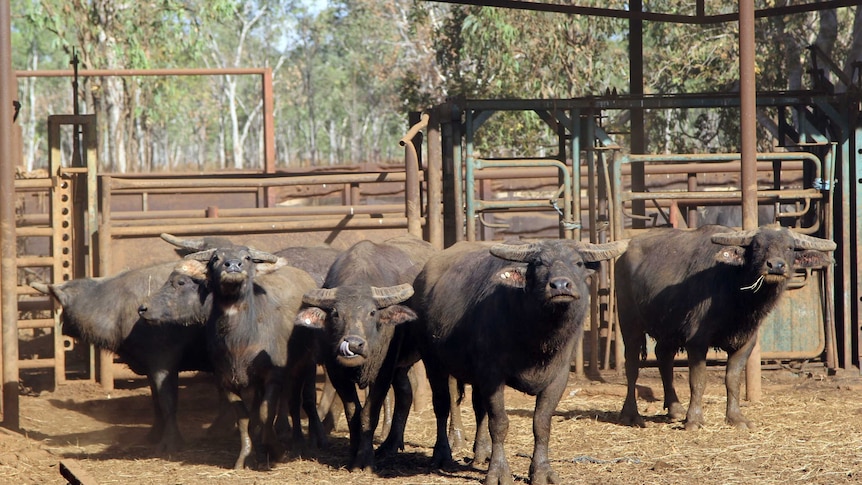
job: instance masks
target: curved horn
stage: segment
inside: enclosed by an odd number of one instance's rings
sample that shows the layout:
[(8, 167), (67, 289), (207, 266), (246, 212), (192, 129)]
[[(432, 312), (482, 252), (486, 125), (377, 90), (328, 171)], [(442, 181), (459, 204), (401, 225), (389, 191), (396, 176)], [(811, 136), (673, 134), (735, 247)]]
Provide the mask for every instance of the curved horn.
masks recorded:
[(330, 309), (334, 306), (336, 299), (337, 288), (318, 288), (307, 291), (302, 298), (302, 302), (310, 306), (314, 306), (326, 309)]
[(579, 250), (585, 262), (595, 262), (612, 259), (624, 253), (629, 245), (629, 239), (599, 244), (581, 243)]
[(748, 246), (756, 233), (758, 232), (759, 228), (749, 230), (724, 233), (717, 233), (712, 235), (711, 239), (713, 243), (732, 246)]
[(403, 302), (410, 298), (415, 293), (411, 284), (403, 284), (389, 287), (371, 287), (372, 292), (372, 296), (378, 308), (383, 308)]
[(50, 286), (47, 284), (39, 282), (32, 282), (31, 281), (30, 286), (35, 289), (41, 293), (50, 295), (51, 293)]
[(214, 248), (206, 250), (197, 252), (186, 255), (183, 259), (193, 259), (198, 261), (207, 262), (210, 260), (213, 254), (217, 250)]
[(186, 249), (199, 251), (207, 249), (207, 246), (204, 239), (183, 239), (167, 233), (161, 233), (160, 237), (167, 242), (175, 246)]
[(280, 259), (276, 255), (267, 252), (249, 248), (250, 255), (254, 259), (256, 263), (276, 263)]
[(837, 244), (833, 240), (824, 239), (794, 232), (795, 231), (789, 231), (794, 240), (796, 249), (807, 249), (823, 251), (833, 251), (837, 248)]
[(526, 262), (530, 259), (537, 253), (539, 249), (536, 244), (529, 243), (525, 244), (516, 245), (504, 244), (496, 244), (489, 248), (490, 253), (493, 255), (506, 260), (518, 262)]

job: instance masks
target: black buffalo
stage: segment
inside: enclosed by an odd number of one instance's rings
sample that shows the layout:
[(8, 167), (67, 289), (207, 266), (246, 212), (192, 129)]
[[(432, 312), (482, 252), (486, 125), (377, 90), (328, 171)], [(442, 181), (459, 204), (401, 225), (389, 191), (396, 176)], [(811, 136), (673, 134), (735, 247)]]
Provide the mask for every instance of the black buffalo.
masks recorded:
[[(295, 328), (289, 337), (287, 375), (283, 397), (279, 402), (279, 412), (275, 427), (286, 432), (291, 430), (288, 419), (292, 422), (292, 444), (297, 451), (301, 451), (304, 442), (300, 422), (301, 406), (308, 416), (308, 429), (312, 445), (324, 446), (327, 440), (316, 409), (316, 392), (315, 388), (317, 355), (317, 335), (304, 328)], [(176, 266), (163, 286), (152, 294), (139, 308), (139, 315), (150, 324), (167, 326), (178, 325), (203, 327), (207, 322), (212, 311), (213, 298), (207, 283), (205, 267), (196, 262), (183, 262)], [(261, 292), (278, 295), (286, 291), (293, 291), (289, 285), (285, 286), (285, 281), (300, 275), (296, 268), (280, 264), (275, 271), (257, 276), (254, 282)]]
[[(413, 237), (403, 236), (380, 243), (360, 241), (339, 256), (330, 269), (322, 288), (307, 292), (303, 298), (306, 307), (297, 314), (297, 324), (324, 330), (323, 356), (327, 373), (343, 403), (350, 433), (351, 469), (372, 470), (374, 465), (373, 437), (385, 397), (391, 384), (395, 392), (395, 409), (389, 434), (377, 453), (384, 456), (403, 448), (404, 427), (412, 400), (412, 390), (407, 373), (416, 358), (408, 359), (401, 348), (405, 332), (401, 324), (415, 319), (415, 311), (402, 304), (413, 294), (412, 281), (434, 249), (429, 243)], [(364, 405), (359, 400), (356, 387), (369, 389)]]
[[(656, 340), (655, 350), (664, 389), (664, 405), (673, 419), (686, 417), (686, 430), (703, 426), (702, 399), (706, 377), (706, 354), (710, 347), (722, 348), (728, 355), (725, 380), (727, 396), (726, 422), (740, 428), (753, 428), (752, 424), (740, 411), (739, 398), (742, 370), (755, 344), (759, 325), (778, 300), (797, 268), (818, 268), (831, 264), (831, 257), (824, 252), (835, 250), (835, 242), (799, 234), (778, 226), (765, 226), (755, 230), (738, 231), (723, 226), (711, 225), (692, 231), (657, 229), (633, 238), (626, 253), (618, 262), (615, 269), (619, 322), (625, 346), (625, 365), (628, 388), (621, 414), (622, 423), (643, 426), (644, 422), (637, 409), (635, 392), (641, 358), (646, 353), (646, 333)], [(691, 396), (687, 413), (679, 401), (673, 385), (673, 358), (680, 349), (687, 350)]]
[(33, 287), (43, 293), (53, 295), (63, 308), (61, 319), (63, 334), (105, 350), (113, 352), (137, 374), (146, 376), (151, 390), (155, 419), (148, 438), (157, 444), (159, 450), (170, 452), (182, 448), (183, 442), (177, 423), (178, 375), (180, 371), (213, 371), (205, 349), (203, 328), (172, 326), (159, 328), (146, 324), (138, 315), (138, 307), (170, 274), (176, 263), (172, 262), (131, 270), (108, 278), (80, 278), (57, 284), (31, 283)]
[(533, 420), (534, 444), (530, 475), (533, 485), (559, 481), (548, 460), (548, 447), (551, 417), (567, 383), (570, 361), (584, 317), (589, 307), (589, 290), (585, 280), (602, 261), (615, 257), (625, 250), (625, 241), (596, 245), (563, 240), (547, 240), (519, 245), (476, 243), (458, 243), (431, 258), (414, 282), (421, 330), (417, 338), (432, 390), (437, 434), (432, 460), (434, 466), (449, 465), (452, 460), (446, 429), (450, 400), (448, 375), (472, 385), (477, 427), (474, 462), (490, 461), (485, 484), (513, 484), (503, 445), (509, 425), (504, 401), (504, 387), (508, 386), (537, 397)]
[[(226, 393), (236, 412), (241, 446), (234, 468), (242, 469), (251, 453), (255, 452), (259, 466), (266, 467), (281, 455), (282, 450), (273, 427), (279, 400), (288, 377), (288, 354), (294, 319), (304, 292), (317, 286), (314, 280), (305, 272), (285, 265), (284, 261), (271, 254), (239, 246), (204, 251), (187, 256), (187, 264), (198, 265), (200, 273), (205, 275), (212, 302), (205, 329), (208, 350), (220, 388)], [(266, 287), (256, 283), (260, 277), (258, 271), (271, 273)], [(246, 406), (242, 396), (251, 394), (251, 410)]]

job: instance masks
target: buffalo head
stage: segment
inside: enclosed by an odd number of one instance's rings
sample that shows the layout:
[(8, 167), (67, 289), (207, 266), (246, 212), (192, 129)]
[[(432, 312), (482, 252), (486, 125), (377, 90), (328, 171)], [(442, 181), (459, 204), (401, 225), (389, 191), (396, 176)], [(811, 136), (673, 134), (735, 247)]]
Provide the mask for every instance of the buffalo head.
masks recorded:
[(382, 288), (361, 285), (332, 288), (316, 289), (306, 292), (302, 302), (310, 307), (301, 310), (297, 315), (295, 324), (320, 329), (325, 329), (332, 345), (332, 351), (341, 365), (352, 367), (361, 365), (370, 359), (382, 359), (387, 351), (395, 326), (418, 318), (410, 308), (399, 304), (412, 297), (413, 289), (409, 283)]
[(825, 252), (834, 251), (836, 244), (829, 240), (803, 235), (777, 225), (770, 225), (751, 230), (714, 234), (711, 239), (713, 243), (724, 245), (715, 255), (716, 262), (741, 267), (751, 275), (752, 285), (742, 288), (757, 291), (763, 283), (776, 284), (783, 284), (792, 277), (795, 269), (810, 268), (819, 268), (832, 264), (832, 258)]

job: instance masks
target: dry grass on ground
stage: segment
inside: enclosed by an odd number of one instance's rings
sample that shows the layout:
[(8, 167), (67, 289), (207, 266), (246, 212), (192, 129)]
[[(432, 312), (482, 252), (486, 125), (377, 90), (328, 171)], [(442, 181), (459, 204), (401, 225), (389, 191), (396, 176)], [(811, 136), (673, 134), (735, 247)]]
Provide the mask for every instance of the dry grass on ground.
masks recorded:
[[(828, 484), (862, 482), (862, 380), (855, 371), (827, 377), (820, 372), (764, 371), (763, 400), (747, 405), (743, 411), (759, 426), (754, 432), (742, 432), (722, 424), (725, 400), (721, 369), (712, 373), (705, 400), (706, 428), (696, 432), (685, 432), (680, 423), (666, 421), (661, 405), (661, 386), (654, 369), (645, 369), (641, 382), (639, 406), (647, 421), (647, 429), (627, 428), (616, 423), (625, 392), (624, 378), (611, 373), (598, 380), (572, 377), (553, 421), (550, 451), (554, 466), (566, 484), (773, 484), (803, 483)], [(24, 436), (0, 430), (0, 483), (33, 484), (65, 483), (59, 472), (60, 460), (79, 466), (99, 484), (151, 484), (240, 483), (269, 484), (477, 484), (483, 480), (485, 464), (448, 473), (427, 468), (434, 439), (433, 413), (427, 405), (411, 414), (406, 435), (406, 450), (397, 457), (380, 463), (378, 475), (345, 471), (347, 440), (343, 419), (333, 434), (331, 448), (277, 464), (272, 471), (230, 470), (239, 446), (235, 439), (208, 439), (204, 429), (213, 416), (212, 405), (215, 394), (206, 378), (186, 379), (180, 397), (180, 421), (188, 443), (185, 450), (170, 456), (157, 456), (142, 442), (151, 420), (149, 391), (142, 381), (133, 381), (108, 395), (96, 385), (69, 385), (35, 396), (21, 396), (21, 424)], [(526, 483), (532, 444), (531, 421), (533, 398), (509, 391), (507, 405), (511, 422), (506, 451), (517, 483)], [(686, 372), (676, 374), (682, 401), (687, 399)], [(472, 414), (468, 402), (464, 408), (465, 423), (472, 429)], [(469, 450), (459, 450), (456, 457), (463, 463), (471, 455)]]

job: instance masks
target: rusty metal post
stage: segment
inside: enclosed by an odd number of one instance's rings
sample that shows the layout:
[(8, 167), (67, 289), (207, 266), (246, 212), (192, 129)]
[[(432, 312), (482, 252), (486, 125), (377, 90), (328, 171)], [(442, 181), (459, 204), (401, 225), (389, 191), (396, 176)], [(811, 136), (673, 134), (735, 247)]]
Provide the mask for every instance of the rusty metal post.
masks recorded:
[[(275, 150), (273, 84), (272, 68), (267, 67), (262, 75), (263, 126), (264, 164), (264, 174), (275, 174)], [(275, 191), (269, 186), (264, 189), (264, 201), (265, 207), (273, 207), (276, 205), (275, 196)]]
[(12, 103), (14, 96), (12, 89), (11, 7), (9, 0), (0, 0), (0, 72), (0, 143), (0, 215), (0, 300), (2, 304), (2, 372), (3, 379), (2, 398), (3, 425), (7, 428), (17, 431), (20, 426), (18, 386), (18, 354), (17, 287), (15, 195), (15, 157), (12, 153), (13, 141), (13, 114)]
[[(743, 229), (755, 229), (758, 224), (757, 212), (756, 135), (756, 99), (755, 66), (754, 7), (753, 2), (746, 0), (739, 0), (739, 42), (740, 58), (739, 62), (740, 76), (741, 154), (741, 177)], [(759, 338), (747, 362), (746, 369), (746, 395), (748, 400), (754, 402), (759, 401), (761, 397), (760, 347)]]
[(426, 217), (427, 237), (429, 242), (437, 249), (443, 249), (443, 227), (442, 212), (443, 208), (442, 191), (442, 153), (439, 108), (433, 108), (429, 114), (427, 141), (427, 161), (426, 165), (427, 201)]
[[(111, 216), (111, 207), (112, 180), (111, 176), (101, 176), (101, 188), (100, 208), (101, 220), (98, 237), (99, 249), (99, 276), (107, 276), (112, 273), (111, 248), (112, 235)], [(104, 390), (109, 392), (114, 389), (113, 355), (110, 351), (100, 350), (99, 355), (99, 380)]]
[(426, 112), (420, 116), (420, 121), (413, 125), (399, 142), (405, 149), (405, 202), (406, 216), (408, 220), (408, 232), (417, 237), (422, 237), (421, 216), (421, 199), (419, 169), (419, 155), (414, 140), (428, 124), (429, 116)]

